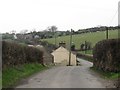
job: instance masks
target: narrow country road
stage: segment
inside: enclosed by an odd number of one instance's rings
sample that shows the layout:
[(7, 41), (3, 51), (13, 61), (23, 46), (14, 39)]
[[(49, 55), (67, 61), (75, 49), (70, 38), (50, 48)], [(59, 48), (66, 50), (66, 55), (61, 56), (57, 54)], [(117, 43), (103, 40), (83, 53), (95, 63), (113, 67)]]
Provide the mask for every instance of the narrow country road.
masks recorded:
[(101, 78), (101, 77), (91, 70), (90, 69), (91, 65), (92, 67), (92, 63), (81, 59), (79, 59), (81, 63), (81, 66), (56, 66), (48, 70), (46, 70), (30, 77), (28, 79), (24, 80), (17, 86), (15, 87), (18, 88), (104, 88), (106, 87), (105, 80)]

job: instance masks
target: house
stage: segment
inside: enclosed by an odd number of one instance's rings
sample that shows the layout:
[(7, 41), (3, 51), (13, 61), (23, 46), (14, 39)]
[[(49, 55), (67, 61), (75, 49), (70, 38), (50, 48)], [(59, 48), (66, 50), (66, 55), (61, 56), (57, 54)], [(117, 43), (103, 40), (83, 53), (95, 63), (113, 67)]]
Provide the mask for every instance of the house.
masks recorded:
[(39, 35), (35, 35), (34, 38), (36, 39), (40, 38)]
[(14, 39), (17, 39), (16, 33), (14, 36)]
[(24, 39), (25, 35), (23, 34), (16, 34), (17, 39), (22, 40), (20, 39)]
[(25, 39), (29, 40), (33, 39), (33, 35), (31, 34), (25, 34), (24, 40)]
[[(51, 53), (54, 57), (54, 63), (57, 64), (68, 65), (69, 63), (69, 51), (65, 48), (62, 46), (60, 46), (60, 47)], [(70, 60), (71, 65), (76, 66), (76, 55), (72, 53), (71, 54), (71, 62)]]
[(16, 35), (17, 39), (21, 39), (19, 40), (24, 39), (30, 40), (33, 39), (33, 35), (31, 34), (18, 34)]

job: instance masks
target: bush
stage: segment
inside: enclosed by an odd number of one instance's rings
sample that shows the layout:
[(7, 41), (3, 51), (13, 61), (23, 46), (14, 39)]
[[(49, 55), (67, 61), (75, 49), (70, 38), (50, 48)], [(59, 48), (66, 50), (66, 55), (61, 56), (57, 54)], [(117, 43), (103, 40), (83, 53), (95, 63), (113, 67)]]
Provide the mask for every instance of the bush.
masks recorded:
[(98, 42), (95, 46), (93, 50), (94, 66), (95, 67), (104, 71), (119, 72), (120, 70), (120, 46), (119, 48), (120, 43), (120, 39), (108, 39), (110, 40), (105, 40)]
[(42, 64), (43, 64), (43, 52), (33, 47), (29, 47), (24, 45), (20, 45), (16, 43), (12, 42), (8, 42), (4, 41), (2, 43), (2, 65), (3, 69), (6, 67), (20, 65), (26, 63), (38, 62)]

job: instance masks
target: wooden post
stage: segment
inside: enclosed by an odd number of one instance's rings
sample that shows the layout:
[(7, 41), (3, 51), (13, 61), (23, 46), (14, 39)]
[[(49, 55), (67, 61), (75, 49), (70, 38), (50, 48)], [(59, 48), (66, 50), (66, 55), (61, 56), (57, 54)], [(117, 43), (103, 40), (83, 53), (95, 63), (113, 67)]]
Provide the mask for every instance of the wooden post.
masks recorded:
[(56, 45), (56, 30), (54, 33), (55, 43), (55, 47)]
[(85, 54), (87, 53), (87, 45), (86, 44), (87, 44), (85, 40)]
[(71, 30), (70, 37), (70, 41), (69, 54), (69, 67), (71, 64), (71, 49), (72, 37), (72, 28)]
[(110, 38), (108, 36), (108, 27), (106, 27), (106, 39)]

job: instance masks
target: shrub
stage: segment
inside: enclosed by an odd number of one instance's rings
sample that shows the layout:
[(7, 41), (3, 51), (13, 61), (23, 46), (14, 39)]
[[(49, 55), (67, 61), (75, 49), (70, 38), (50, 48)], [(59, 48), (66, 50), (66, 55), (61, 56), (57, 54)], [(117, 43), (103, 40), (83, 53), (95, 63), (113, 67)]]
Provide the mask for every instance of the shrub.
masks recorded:
[(3, 69), (6, 67), (19, 65), (27, 63), (39, 62), (39, 63), (43, 64), (43, 52), (37, 49), (37, 48), (25, 46), (26, 45), (20, 45), (16, 43), (12, 42), (8, 42), (4, 41), (2, 43), (2, 65)]
[(95, 46), (93, 50), (94, 66), (95, 67), (104, 71), (106, 71), (119, 72), (120, 70), (120, 46), (119, 48), (120, 43), (120, 39), (108, 39), (110, 40), (105, 40), (98, 42)]

